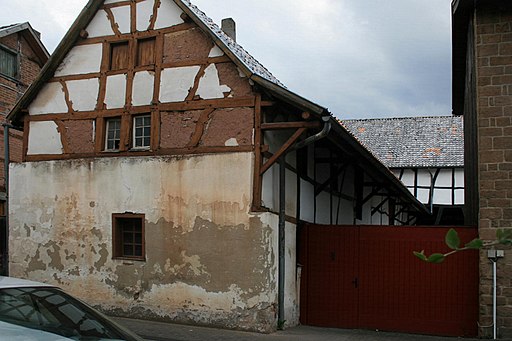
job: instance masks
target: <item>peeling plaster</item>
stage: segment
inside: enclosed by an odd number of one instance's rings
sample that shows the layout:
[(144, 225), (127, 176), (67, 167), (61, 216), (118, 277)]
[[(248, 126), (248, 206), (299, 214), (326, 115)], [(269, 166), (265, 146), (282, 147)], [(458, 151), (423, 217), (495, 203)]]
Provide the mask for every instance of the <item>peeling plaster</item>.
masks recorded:
[(118, 75), (107, 76), (106, 86), (105, 103), (107, 109), (118, 108), (123, 108), (125, 104), (126, 98), (126, 91), (123, 90), (126, 89), (126, 74), (120, 74)]
[(99, 78), (92, 78), (90, 79), (67, 81), (66, 83), (69, 93), (69, 97), (75, 111), (91, 111), (95, 109), (97, 103), (99, 88)]
[(60, 83), (56, 82), (49, 82), (44, 85), (42, 89), (38, 94), (36, 98), (32, 101), (28, 108), (30, 115), (36, 115), (52, 113), (68, 113), (68, 108), (65, 97), (65, 94)]
[(98, 11), (93, 18), (89, 24), (86, 29), (89, 38), (104, 36), (109, 36), (114, 35), (110, 21), (107, 14), (104, 10), (98, 10)]
[(154, 73), (146, 71), (136, 72), (134, 77), (133, 84), (132, 105), (137, 106), (150, 105), (152, 101), (153, 97), (154, 79)]
[(239, 146), (238, 142), (237, 142), (236, 138), (231, 138), (227, 140), (226, 139), (225, 146)]
[(200, 66), (191, 66), (187, 67), (183, 67), (163, 69), (161, 73), (160, 94), (160, 102), (179, 102), (185, 100), (190, 90), (194, 85), (195, 78), (200, 69)]
[(160, 2), (160, 6), (157, 13), (157, 16), (154, 29), (158, 29), (168, 27), (184, 23), (183, 19), (181, 17), (182, 12), (180, 8), (172, 1), (166, 1), (164, 0)]
[(118, 26), (120, 32), (124, 34), (126, 33), (130, 33), (130, 6), (120, 6), (116, 7), (112, 7), (111, 10), (114, 16), (115, 20), (115, 22)]
[(205, 70), (205, 74), (201, 77), (197, 91), (197, 94), (203, 99), (207, 99), (224, 98), (224, 93), (229, 93), (232, 89), (226, 85), (220, 85), (219, 76), (215, 64), (210, 64)]
[[(191, 322), (267, 332), (275, 329), (277, 291), (276, 232), (274, 215), (266, 213), (255, 216), (249, 214), (252, 177), (252, 153), (170, 157), (116, 158), (38, 162), (14, 165), (11, 173), (12, 185), (18, 189), (11, 197), (10, 213), (12, 230), (10, 242), (13, 248), (10, 257), (12, 275), (52, 282), (107, 311), (115, 311), (126, 316), (141, 317), (180, 322)], [(140, 212), (146, 214), (146, 262), (112, 260), (111, 213), (126, 211)], [(104, 193), (116, 193), (116, 201)], [(46, 182), (30, 181), (44, 177)]]
[(50, 154), (63, 154), (63, 148), (60, 133), (59, 133), (57, 124), (52, 121), (32, 121), (30, 124), (30, 132), (28, 140), (28, 148), (27, 155)]
[(102, 58), (102, 44), (91, 44), (89, 45), (84, 45), (74, 46), (68, 53), (58, 68), (54, 75), (56, 77), (70, 75), (74, 75), (100, 72), (100, 66)]

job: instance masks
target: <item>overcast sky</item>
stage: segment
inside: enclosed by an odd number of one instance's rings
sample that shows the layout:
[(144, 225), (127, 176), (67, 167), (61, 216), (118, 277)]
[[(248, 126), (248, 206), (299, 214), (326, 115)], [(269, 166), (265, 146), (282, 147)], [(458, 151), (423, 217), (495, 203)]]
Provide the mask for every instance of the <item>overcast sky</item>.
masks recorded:
[[(291, 90), (328, 109), (340, 119), (355, 118), (451, 115), (451, 43), (450, 0), (259, 0), (255, 1), (233, 0), (191, 0), (219, 25), (222, 18), (231, 17), (237, 22), (237, 41)], [(0, 0), (0, 26), (27, 21), (42, 34), (43, 42), (51, 53), (87, 1), (83, 0)]]

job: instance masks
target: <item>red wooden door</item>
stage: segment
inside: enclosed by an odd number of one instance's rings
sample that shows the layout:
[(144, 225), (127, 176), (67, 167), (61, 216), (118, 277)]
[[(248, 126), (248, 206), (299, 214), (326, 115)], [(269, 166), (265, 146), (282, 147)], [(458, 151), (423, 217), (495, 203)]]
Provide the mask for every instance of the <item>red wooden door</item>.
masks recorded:
[[(304, 264), (301, 294), (301, 320), (303, 324), (347, 328), (361, 328), (451, 336), (475, 336), (477, 332), (478, 306), (478, 252), (467, 252), (450, 256), (442, 265), (428, 264), (420, 261), (412, 255), (413, 251), (425, 249), (426, 253), (447, 251), (443, 240), (447, 228), (389, 227), (343, 227), (307, 226), (303, 234), (305, 248), (301, 248), (301, 260)], [(458, 232), (462, 240), (466, 242), (476, 237), (476, 229), (460, 228)], [(332, 261), (333, 247), (338, 249), (333, 253), (343, 259)], [(351, 283), (357, 277), (357, 287)]]

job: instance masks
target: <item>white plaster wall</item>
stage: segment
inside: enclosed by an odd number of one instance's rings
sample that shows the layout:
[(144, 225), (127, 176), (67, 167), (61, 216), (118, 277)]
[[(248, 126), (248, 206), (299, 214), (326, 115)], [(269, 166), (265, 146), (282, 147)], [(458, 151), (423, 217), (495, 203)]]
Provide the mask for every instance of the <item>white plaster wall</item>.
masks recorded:
[(153, 97), (154, 79), (154, 74), (147, 71), (141, 71), (136, 73), (135, 74), (133, 84), (132, 105), (136, 106), (151, 105)]
[(83, 45), (75, 46), (71, 49), (62, 62), (55, 73), (55, 77), (70, 75), (93, 73), (99, 72), (102, 58), (102, 44), (93, 44), (89, 45)]
[(210, 64), (205, 70), (205, 74), (201, 77), (198, 88), (197, 93), (202, 99), (207, 99), (224, 98), (224, 93), (228, 93), (232, 90), (226, 85), (221, 85), (219, 80), (218, 71), (215, 64)]
[(99, 78), (90, 78), (90, 79), (67, 81), (66, 83), (69, 93), (69, 97), (73, 107), (74, 111), (93, 111), (95, 108), (97, 103), (99, 90)]
[(130, 7), (129, 5), (127, 6), (123, 6), (115, 7), (111, 8), (112, 14), (113, 12), (115, 22), (118, 26), (119, 30), (122, 34), (130, 33), (130, 22), (131, 24), (130, 15)]
[(147, 1), (138, 2), (136, 6), (136, 15), (137, 31), (146, 31), (148, 28), (150, 24), (150, 20), (153, 13), (154, 0), (145, 0)]
[(86, 29), (89, 38), (114, 35), (110, 21), (107, 14), (104, 10), (100, 9), (95, 15), (89, 24)]
[[(63, 148), (60, 135), (58, 131), (58, 126), (52, 121), (32, 121), (29, 126), (30, 132), (28, 142), (28, 148), (27, 155), (50, 154), (63, 154)], [(40, 181), (44, 179), (44, 176), (39, 179), (34, 179), (34, 181), (44, 185), (45, 181)]]
[[(208, 321), (213, 314), (220, 315), (248, 309), (257, 312), (275, 306), (277, 291), (276, 215), (271, 213), (249, 214), (252, 188), (252, 153), (226, 154), (171, 158), (148, 157), (144, 158), (112, 158), (24, 163), (11, 165), (10, 186), (17, 189), (10, 198), (10, 270), (12, 275), (54, 283), (104, 309), (148, 307), (159, 316), (173, 318), (172, 309), (182, 309), (184, 305), (201, 322)], [(145, 213), (146, 224), (156, 224), (160, 221), (173, 222), (173, 227), (185, 235), (192, 233), (198, 217), (222, 226), (251, 226), (250, 219), (259, 219), (262, 225), (261, 238), (254, 242), (261, 243), (266, 252), (258, 256), (268, 271), (268, 284), (259, 291), (245, 291), (234, 282), (227, 291), (209, 291), (199, 286), (178, 282), (150, 286), (147, 292), (136, 300), (132, 297), (123, 295), (106, 283), (117, 283), (117, 273), (125, 271), (171, 271), (144, 268), (144, 264), (135, 264), (112, 259), (110, 254), (112, 240), (111, 214), (123, 212)], [(293, 226), (287, 226), (287, 252), (288, 256), (287, 288), (294, 288), (295, 268), (292, 264), (295, 252)], [(291, 321), (297, 319), (297, 307), (293, 307), (297, 293), (290, 290), (286, 300)], [(198, 271), (202, 270), (201, 259), (187, 255)], [(122, 289), (127, 292), (140, 290), (142, 282), (135, 286)], [(229, 211), (219, 211), (219, 205), (230, 207)], [(95, 267), (102, 261), (101, 271)], [(170, 265), (176, 260), (167, 260)]]
[[(279, 172), (279, 163), (276, 163), (264, 173), (262, 187), (262, 196), (263, 206), (272, 210), (275, 212), (279, 212), (279, 194), (280, 188), (279, 181), (280, 177)], [(297, 187), (296, 174), (288, 169), (285, 171), (285, 185), (286, 189), (285, 200), (285, 211), (287, 215), (294, 217), (296, 216), (297, 206)]]
[(184, 22), (180, 17), (182, 13), (181, 9), (172, 1), (161, 1), (161, 4), (158, 10), (155, 25), (155, 29), (159, 29), (164, 27), (168, 27), (183, 23)]
[(107, 79), (106, 85), (105, 104), (107, 109), (120, 108), (124, 107), (126, 98), (126, 74), (120, 74), (118, 75), (108, 76)]
[(214, 46), (211, 50), (209, 54), (209, 56), (210, 58), (223, 56), (224, 54), (224, 52), (216, 45), (214, 45)]
[(160, 102), (177, 102), (184, 101), (194, 84), (195, 78), (200, 68), (199, 66), (190, 66), (188, 67), (183, 67), (163, 69), (161, 73), (160, 92)]
[(61, 83), (55, 82), (49, 82), (44, 85), (41, 90), (36, 97), (31, 103), (28, 108), (30, 115), (37, 115), (53, 113), (68, 113), (68, 107), (66, 102), (65, 95)]

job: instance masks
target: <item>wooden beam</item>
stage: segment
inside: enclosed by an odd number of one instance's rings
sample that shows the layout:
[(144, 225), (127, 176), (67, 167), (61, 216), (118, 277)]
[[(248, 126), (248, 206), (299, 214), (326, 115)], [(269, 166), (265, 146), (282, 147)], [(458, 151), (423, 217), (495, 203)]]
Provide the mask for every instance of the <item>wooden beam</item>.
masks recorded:
[(311, 121), (301, 121), (297, 122), (288, 122), (266, 123), (262, 123), (261, 125), (261, 129), (264, 130), (274, 130), (285, 129), (306, 128), (319, 128), (321, 127), (321, 123), (317, 121), (309, 122)]
[(262, 164), (263, 159), (262, 154), (264, 149), (262, 145), (262, 140), (261, 123), (262, 119), (261, 110), (261, 94), (257, 94), (255, 99), (254, 118), (254, 124), (255, 134), (254, 141), (255, 151), (254, 149), (255, 157), (254, 165), (253, 184), (253, 194), (252, 211), (256, 211), (261, 208), (262, 190), (262, 177), (260, 171)]
[(288, 150), (294, 142), (296, 142), (299, 137), (308, 129), (306, 128), (299, 128), (281, 147), (262, 167), (260, 171), (261, 176), (263, 174)]

